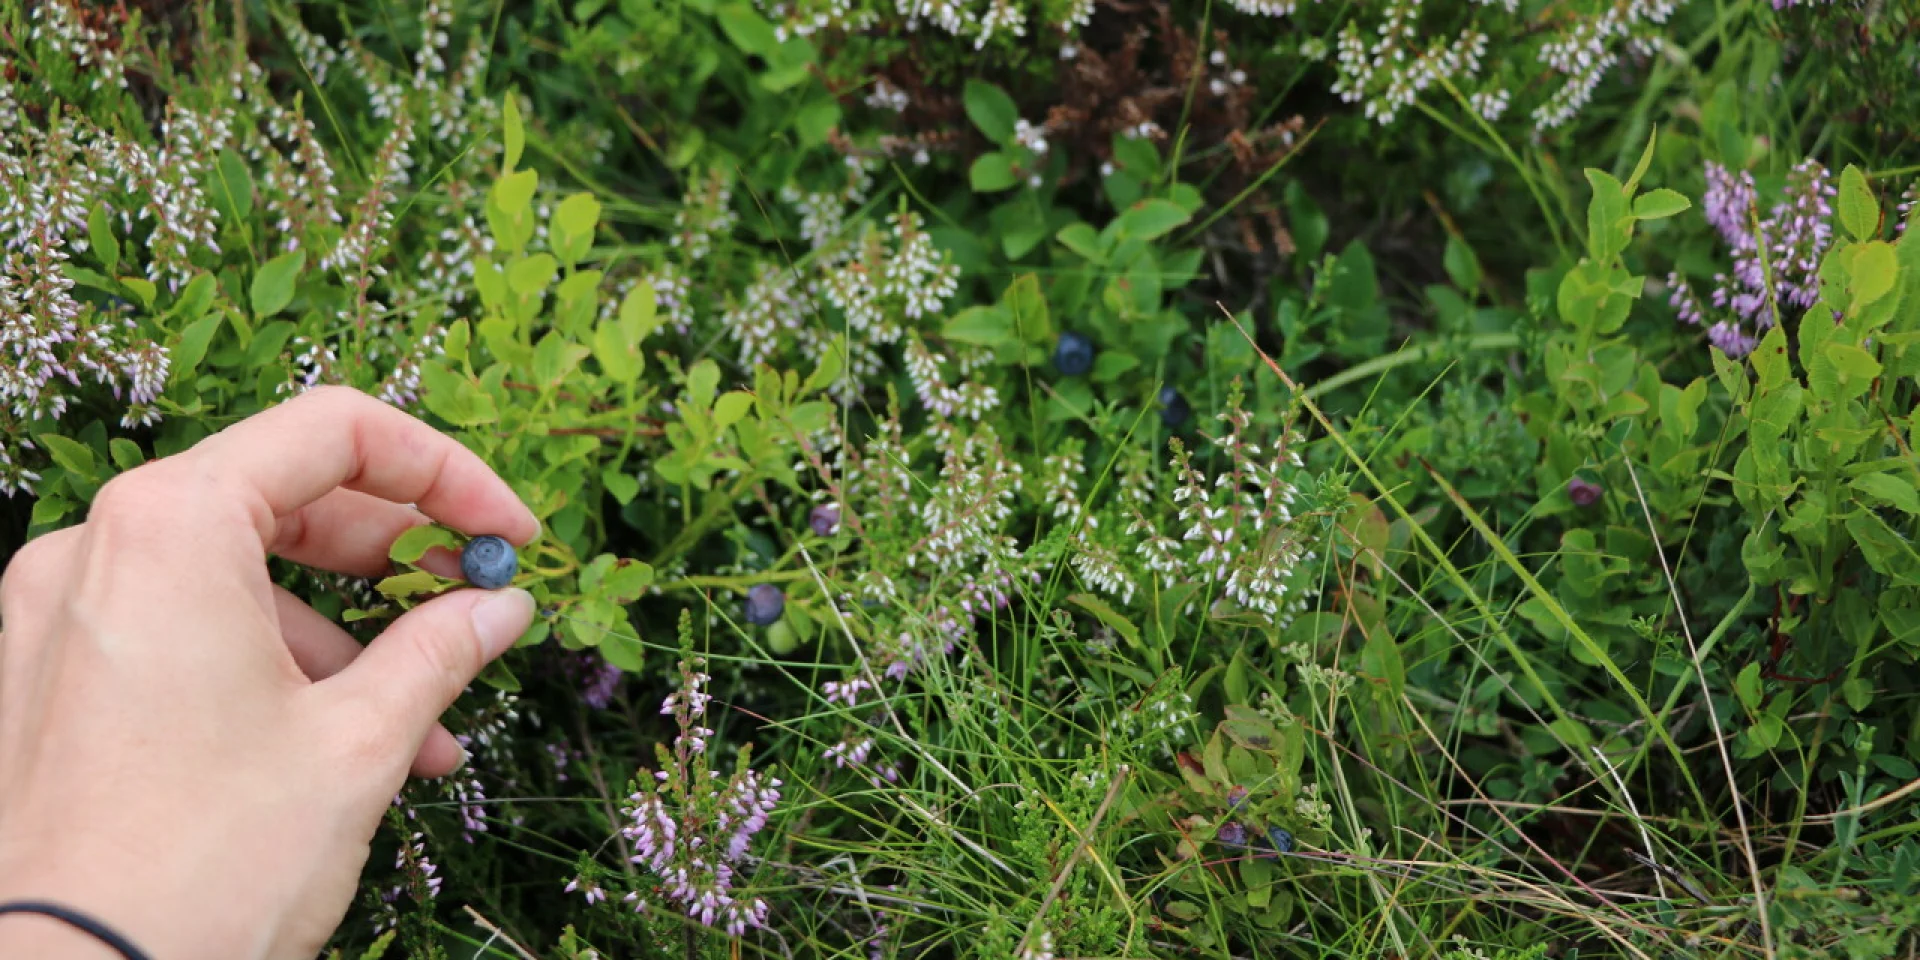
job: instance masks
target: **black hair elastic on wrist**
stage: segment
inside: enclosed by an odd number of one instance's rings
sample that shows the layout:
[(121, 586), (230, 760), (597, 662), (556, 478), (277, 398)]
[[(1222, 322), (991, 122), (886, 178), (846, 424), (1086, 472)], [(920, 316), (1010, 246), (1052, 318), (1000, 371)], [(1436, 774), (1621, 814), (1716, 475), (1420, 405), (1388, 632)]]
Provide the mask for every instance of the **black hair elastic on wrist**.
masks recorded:
[(48, 902), (23, 900), (0, 903), (0, 915), (11, 913), (27, 913), (43, 915), (59, 920), (91, 936), (120, 954), (127, 960), (151, 960), (147, 955), (125, 938), (99, 921), (69, 908)]

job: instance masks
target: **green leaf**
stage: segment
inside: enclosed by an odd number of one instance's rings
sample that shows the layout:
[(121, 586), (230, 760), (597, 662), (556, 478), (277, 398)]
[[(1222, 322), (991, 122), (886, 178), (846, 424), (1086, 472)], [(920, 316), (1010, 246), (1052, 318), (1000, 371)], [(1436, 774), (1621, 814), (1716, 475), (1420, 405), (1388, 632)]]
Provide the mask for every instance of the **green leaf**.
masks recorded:
[(1004, 191), (1017, 185), (1019, 181), (1013, 171), (1011, 158), (1005, 152), (995, 151), (978, 156), (969, 169), (969, 185), (974, 192), (986, 193)]
[(34, 502), (30, 515), (29, 522), (31, 526), (38, 527), (50, 526), (56, 524), (72, 511), (74, 504), (63, 497), (55, 494), (43, 494)]
[(1055, 236), (1068, 249), (1094, 263), (1104, 263), (1105, 255), (1100, 245), (1098, 233), (1089, 225), (1083, 222), (1075, 222), (1059, 230)]
[(1690, 201), (1679, 192), (1670, 189), (1660, 188), (1636, 197), (1633, 203), (1633, 216), (1639, 220), (1654, 220), (1667, 218), (1683, 212), (1691, 207)]
[(53, 461), (59, 466), (71, 473), (86, 479), (97, 479), (97, 458), (93, 450), (85, 444), (67, 437), (49, 433), (37, 438), (39, 444), (45, 448)]
[(109, 275), (117, 270), (120, 252), (112, 231), (110, 210), (104, 202), (96, 203), (89, 215), (87, 223), (89, 244)]
[(1449, 235), (1443, 254), (1443, 267), (1456, 288), (1465, 291), (1476, 290), (1480, 287), (1482, 279), (1481, 267), (1472, 249), (1459, 236)]
[(503, 136), (504, 150), (502, 172), (507, 175), (513, 172), (521, 157), (525, 141), (524, 128), (518, 104), (517, 91), (510, 87), (503, 95)]
[(171, 366), (169, 376), (170, 383), (176, 384), (189, 382), (194, 377), (213, 337), (217, 332), (223, 318), (222, 313), (213, 313), (202, 317), (189, 325), (181, 334), (178, 342), (170, 352)]
[(1016, 332), (1025, 342), (1035, 344), (1049, 344), (1054, 336), (1048, 304), (1036, 275), (1028, 273), (1016, 278), (1003, 294), (1002, 302), (1011, 318)]
[(552, 245), (555, 255), (568, 266), (573, 266), (585, 258), (590, 248), (601, 211), (601, 204), (590, 194), (582, 192), (568, 197), (554, 210), (550, 232), (554, 240)]
[(486, 213), (490, 231), (493, 235), (498, 253), (505, 255), (517, 254), (534, 234), (534, 219), (531, 202), (538, 183), (538, 175), (532, 169), (503, 174), (489, 191)]
[(203, 272), (195, 275), (181, 292), (169, 312), (170, 316), (181, 322), (190, 323), (201, 318), (214, 299), (217, 291), (217, 282), (212, 274)]
[(151, 310), (157, 295), (156, 285), (152, 282), (143, 278), (126, 276), (117, 278), (118, 284), (140, 302), (142, 307)]
[(1657, 127), (1650, 133), (1648, 141), (1625, 187), (1626, 193), (1631, 194), (1636, 191), (1642, 179), (1650, 167), (1654, 155), (1658, 132)]
[(1856, 240), (1865, 241), (1877, 236), (1881, 210), (1864, 173), (1854, 165), (1850, 164), (1842, 171), (1838, 207), (1839, 218), (1846, 229)]
[(703, 413), (711, 409), (720, 376), (720, 372), (716, 362), (711, 359), (705, 359), (697, 363), (688, 371), (685, 395), (687, 405), (692, 409)]
[(1870, 496), (1889, 503), (1910, 515), (1920, 515), (1920, 496), (1913, 483), (1883, 472), (1865, 474), (1854, 479), (1851, 485), (1854, 489)]
[(451, 424), (458, 426), (470, 426), (495, 422), (499, 419), (493, 398), (470, 379), (438, 363), (430, 363), (422, 367), (423, 402), (430, 412)]
[(1004, 310), (994, 306), (975, 306), (967, 309), (949, 319), (943, 326), (941, 334), (944, 339), (987, 347), (997, 347), (1014, 342), (1013, 318)]
[(384, 578), (376, 584), (376, 590), (383, 595), (395, 599), (404, 599), (439, 589), (443, 580), (430, 572), (417, 570)]
[(636, 346), (658, 327), (656, 292), (649, 281), (640, 281), (624, 297), (618, 311), (618, 317), (622, 333)]
[(214, 169), (210, 191), (216, 204), (224, 214), (239, 222), (244, 222), (250, 217), (253, 210), (254, 188), (249, 168), (245, 160), (230, 150), (223, 150)]
[(751, 394), (741, 391), (731, 391), (720, 396), (714, 404), (714, 421), (716, 430), (723, 430), (744, 418), (753, 406), (753, 398)]
[(459, 319), (450, 324), (442, 342), (442, 348), (446, 356), (456, 361), (463, 361), (466, 357), (470, 346), (472, 327), (467, 319)]
[(509, 290), (522, 297), (542, 294), (558, 272), (555, 258), (549, 254), (541, 253), (522, 257), (509, 266), (507, 275)]
[(1787, 381), (1790, 375), (1786, 338), (1782, 328), (1776, 325), (1765, 335), (1752, 353), (1750, 358), (1757, 376), (1759, 389), (1764, 393), (1776, 389)]
[(1757, 710), (1761, 702), (1762, 693), (1761, 686), (1761, 667), (1758, 661), (1749, 661), (1737, 675), (1734, 686), (1736, 694), (1741, 703), (1750, 711)]
[(982, 81), (969, 79), (963, 88), (963, 102), (966, 113), (975, 125), (990, 141), (1004, 146), (1012, 141), (1019, 117), (1017, 108), (1012, 99), (999, 87)]
[(597, 649), (609, 663), (627, 672), (639, 672), (644, 664), (644, 648), (633, 628), (622, 614), (597, 644)]
[(549, 330), (535, 346), (531, 375), (536, 384), (543, 387), (557, 386), (569, 377), (579, 364), (591, 352), (586, 348), (582, 347), (557, 330)]
[(619, 504), (624, 506), (632, 501), (639, 491), (639, 480), (633, 475), (626, 473), (615, 464), (604, 469), (601, 475), (603, 485)]
[(602, 372), (618, 383), (629, 384), (635, 381), (644, 369), (644, 355), (638, 348), (638, 343), (628, 340), (616, 317), (615, 322), (599, 324), (594, 330), (592, 349), (593, 355), (600, 365)]
[(123, 437), (114, 437), (109, 442), (109, 454), (113, 463), (123, 471), (133, 469), (145, 462), (144, 453), (136, 443)]
[(255, 319), (264, 319), (280, 312), (290, 303), (293, 297), (296, 281), (305, 263), (305, 251), (296, 250), (276, 257), (261, 266), (253, 280), (250, 292), (250, 300)]
[(1856, 712), (1866, 709), (1873, 702), (1875, 690), (1871, 681), (1863, 677), (1856, 677), (1841, 684), (1841, 692), (1849, 707)]
[(1076, 594), (1066, 597), (1067, 601), (1089, 612), (1117, 633), (1130, 645), (1136, 648), (1144, 648), (1138, 628), (1126, 617), (1114, 609), (1101, 598), (1090, 594)]
[(845, 366), (848, 348), (844, 335), (836, 336), (828, 348), (823, 352), (815, 369), (808, 377), (802, 387), (802, 394), (811, 394), (830, 386), (838, 381)]
[(1834, 365), (1836, 369), (1850, 381), (1871, 380), (1880, 374), (1882, 367), (1872, 354), (1861, 347), (1853, 344), (1835, 342), (1827, 344), (1824, 351), (1826, 356)]
[(772, 26), (751, 5), (744, 3), (732, 3), (715, 10), (715, 18), (722, 30), (733, 44), (742, 51), (769, 59), (771, 54), (780, 47), (780, 42)]
[(803, 146), (815, 147), (825, 143), (829, 135), (842, 121), (842, 110), (838, 104), (829, 99), (814, 101), (794, 114), (794, 126)]
[(1899, 271), (1895, 249), (1892, 245), (1882, 241), (1873, 241), (1862, 245), (1852, 259), (1848, 286), (1852, 293), (1852, 302), (1848, 312), (1856, 316), (1862, 308), (1878, 300), (1894, 289)]
[(1140, 366), (1140, 360), (1133, 354), (1118, 350), (1105, 350), (1097, 354), (1091, 378), (1094, 382), (1101, 383), (1111, 382), (1126, 372)]
[(636, 602), (653, 582), (654, 574), (652, 567), (645, 563), (628, 559), (619, 559), (607, 572), (599, 587), (601, 595), (614, 602), (624, 605)]
[(415, 564), (433, 547), (439, 547), (458, 552), (462, 545), (457, 535), (444, 527), (429, 523), (417, 525), (402, 533), (389, 547), (389, 559), (396, 563)]
[(1140, 201), (1132, 205), (1117, 220), (1117, 232), (1121, 237), (1142, 240), (1153, 240), (1165, 235), (1190, 220), (1190, 213), (1169, 201), (1155, 198)]
[(1588, 211), (1588, 248), (1594, 260), (1604, 263), (1609, 262), (1624, 249), (1630, 236), (1630, 226), (1623, 229), (1621, 223), (1628, 218), (1628, 201), (1623, 186), (1607, 172), (1591, 168), (1585, 171), (1593, 192)]

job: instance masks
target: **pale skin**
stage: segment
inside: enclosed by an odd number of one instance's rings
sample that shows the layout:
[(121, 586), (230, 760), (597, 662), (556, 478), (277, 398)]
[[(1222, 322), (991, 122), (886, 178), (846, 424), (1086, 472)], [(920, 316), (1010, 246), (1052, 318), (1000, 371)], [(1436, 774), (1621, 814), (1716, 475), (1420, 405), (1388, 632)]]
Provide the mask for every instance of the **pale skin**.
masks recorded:
[[(431, 519), (469, 534), (498, 534), (521, 546), (539, 534), (536, 517), (475, 454), (416, 419), (356, 391), (319, 389), (221, 431), (186, 452), (132, 470), (101, 488), (84, 523), (27, 543), (0, 577), (0, 900), (50, 900), (97, 917), (159, 960), (216, 957), (312, 960), (345, 916), (382, 815), (409, 776), (442, 777), (460, 766), (464, 752), (438, 719), (484, 665), (513, 644), (534, 616), (533, 599), (522, 590), (456, 590), (410, 610), (365, 647), (268, 578), (267, 556), (361, 577), (386, 571), (388, 546), (402, 531)], [(0, 956), (74, 960), (117, 959), (105, 946), (59, 921), (32, 915), (0, 914)]]

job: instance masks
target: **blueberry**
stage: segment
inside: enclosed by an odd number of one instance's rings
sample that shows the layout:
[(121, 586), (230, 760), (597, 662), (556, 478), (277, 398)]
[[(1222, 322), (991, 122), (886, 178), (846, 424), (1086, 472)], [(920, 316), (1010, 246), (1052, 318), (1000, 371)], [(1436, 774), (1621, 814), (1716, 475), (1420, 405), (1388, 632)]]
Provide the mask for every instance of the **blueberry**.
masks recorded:
[(1092, 371), (1096, 350), (1092, 340), (1082, 335), (1069, 332), (1061, 335), (1053, 356), (1053, 363), (1058, 372), (1067, 376), (1080, 376)]
[(809, 520), (810, 527), (815, 534), (822, 537), (832, 536), (840, 527), (841, 509), (838, 504), (828, 503), (815, 506), (811, 512)]
[(1226, 822), (1219, 827), (1216, 834), (1216, 839), (1224, 846), (1235, 849), (1245, 849), (1247, 833), (1245, 826), (1237, 822)]
[(780, 619), (784, 609), (784, 595), (781, 589), (771, 584), (758, 584), (748, 591), (745, 607), (745, 618), (748, 622), (758, 626), (771, 625)]
[(1227, 798), (1229, 810), (1237, 810), (1247, 801), (1250, 791), (1243, 786), (1235, 785), (1228, 790)]
[(1291, 833), (1284, 829), (1276, 827), (1268, 827), (1267, 833), (1271, 848), (1279, 853), (1285, 854), (1292, 852), (1294, 845), (1294, 839)]
[(1573, 503), (1579, 506), (1589, 506), (1598, 501), (1604, 492), (1601, 486), (1578, 477), (1573, 477), (1568, 484), (1568, 493)]
[(1160, 391), (1158, 399), (1161, 406), (1160, 417), (1164, 425), (1170, 429), (1176, 428), (1185, 423), (1191, 414), (1191, 406), (1172, 386), (1164, 386)]
[(495, 535), (484, 535), (471, 539), (462, 550), (460, 561), (462, 574), (471, 585), (484, 589), (498, 589), (510, 583), (518, 568), (517, 554), (511, 544), (503, 538)]

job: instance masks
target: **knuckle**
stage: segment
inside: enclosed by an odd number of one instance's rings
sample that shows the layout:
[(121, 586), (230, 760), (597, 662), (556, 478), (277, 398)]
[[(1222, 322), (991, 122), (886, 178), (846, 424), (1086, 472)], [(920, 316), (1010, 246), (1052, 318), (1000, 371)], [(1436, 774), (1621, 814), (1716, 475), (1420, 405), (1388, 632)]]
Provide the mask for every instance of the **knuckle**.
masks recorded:
[(325, 406), (352, 407), (379, 402), (362, 391), (346, 385), (328, 384), (315, 387), (303, 394), (298, 400), (312, 406)]
[(329, 734), (336, 757), (343, 765), (343, 769), (359, 771), (380, 771), (395, 765), (395, 755), (400, 752), (392, 723), (387, 722), (383, 706), (376, 703), (365, 704), (331, 728)]
[(38, 537), (19, 548), (0, 573), (0, 605), (11, 606), (20, 601), (40, 596), (48, 592), (45, 588), (61, 576), (60, 568), (67, 560), (73, 539), (77, 535), (76, 528), (68, 528)]

